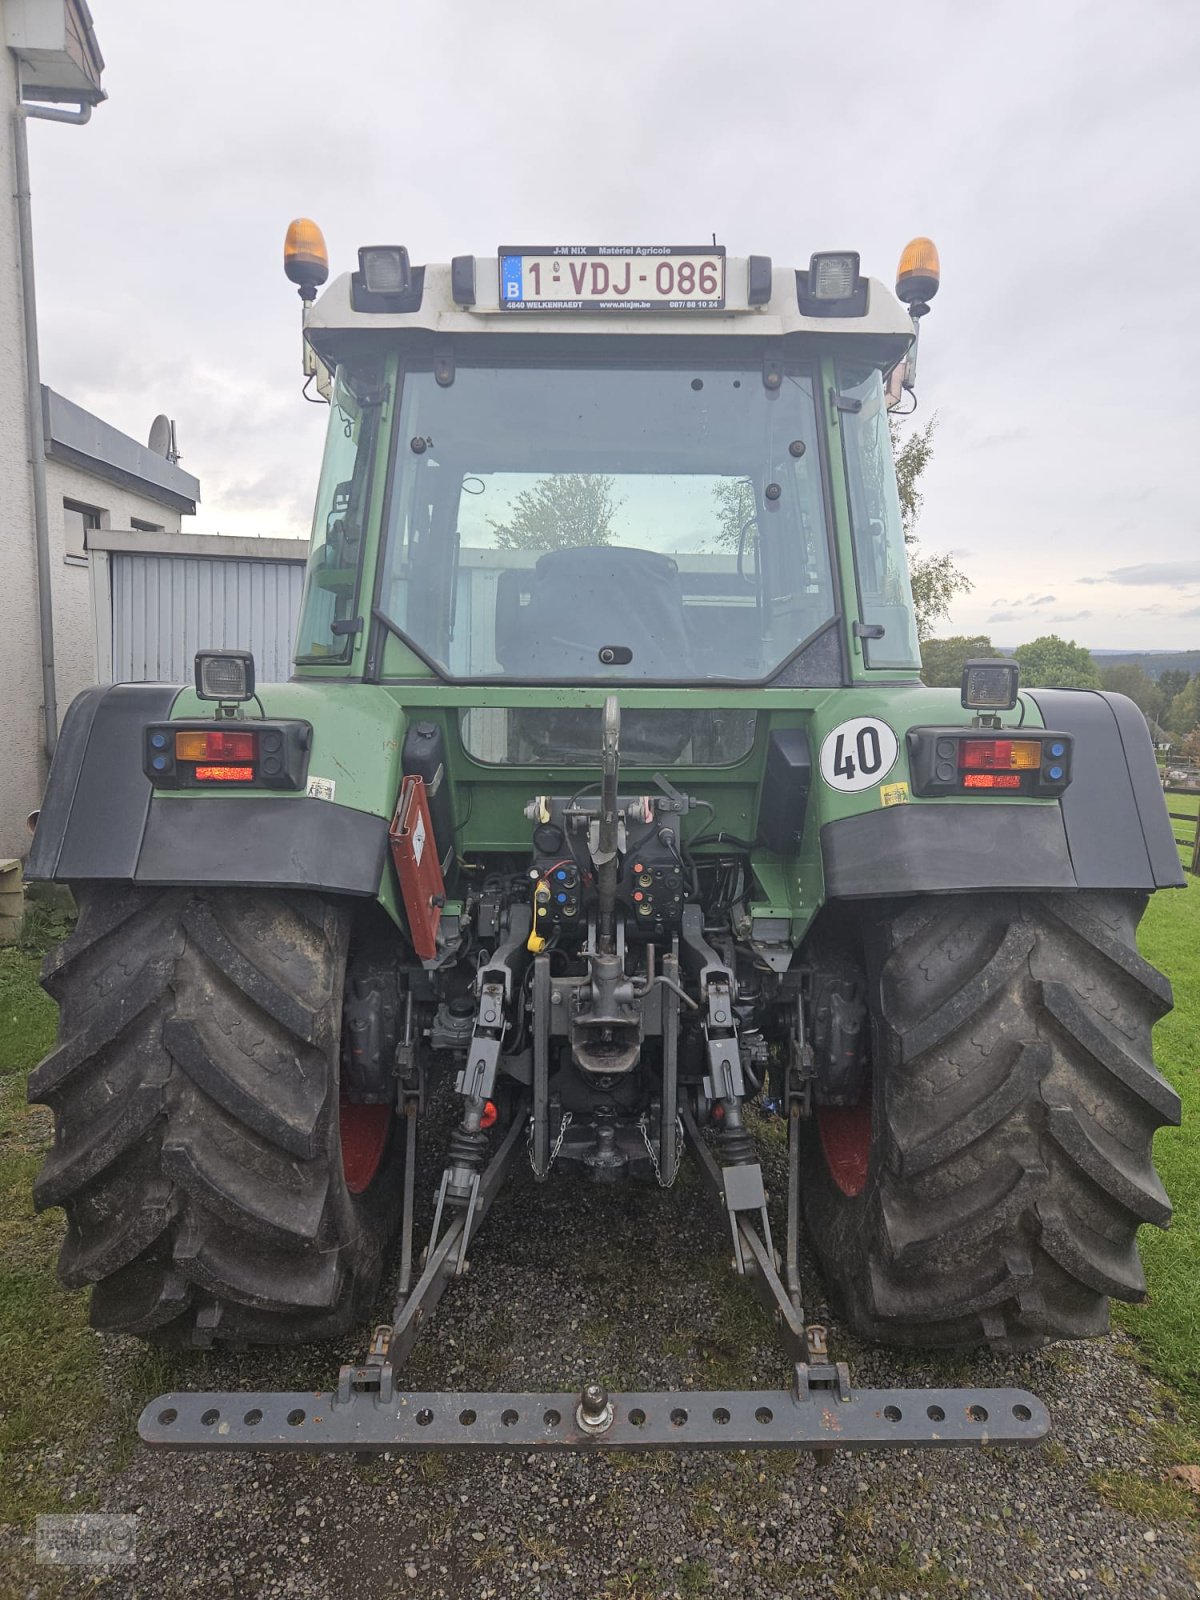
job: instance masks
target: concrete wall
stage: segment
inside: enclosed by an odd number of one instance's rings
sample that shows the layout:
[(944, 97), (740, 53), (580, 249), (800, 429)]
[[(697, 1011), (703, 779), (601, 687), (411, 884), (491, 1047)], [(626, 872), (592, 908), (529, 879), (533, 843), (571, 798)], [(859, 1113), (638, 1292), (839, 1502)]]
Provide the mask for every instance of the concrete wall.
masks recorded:
[(40, 654), (32, 497), (25, 401), (25, 371), (17, 239), (12, 123), (17, 91), (15, 62), (9, 50), (0, 46), (0, 281), (0, 601), (0, 681), (4, 688), (0, 719), (5, 751), (0, 760), (0, 857), (24, 855), (30, 842), (23, 819), (39, 800), (47, 767), (42, 755)]

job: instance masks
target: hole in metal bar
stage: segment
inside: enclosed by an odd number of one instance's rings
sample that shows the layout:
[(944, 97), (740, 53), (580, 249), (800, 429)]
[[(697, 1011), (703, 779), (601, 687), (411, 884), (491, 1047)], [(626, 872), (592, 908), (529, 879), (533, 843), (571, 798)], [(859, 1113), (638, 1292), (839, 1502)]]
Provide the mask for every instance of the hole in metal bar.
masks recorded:
[(1013, 1406), (1012, 1410), (1014, 1418), (1021, 1421), (1027, 1421), (1031, 1420), (1032, 1413), (1030, 1408), (1023, 1404), (1018, 1404)]
[(640, 1427), (644, 1425), (646, 1421), (646, 1415), (643, 1409), (637, 1408), (633, 1408), (629, 1413), (629, 1420), (630, 1424), (636, 1427)]
[(428, 1409), (422, 1409), (416, 1414), (416, 1419), (418, 1426), (425, 1427), (429, 1426), (433, 1421), (433, 1412)]
[(220, 1414), (218, 1409), (210, 1408), (202, 1414), (200, 1420), (203, 1426), (210, 1426), (216, 1423), (219, 1419)]
[(773, 1411), (768, 1406), (761, 1406), (756, 1410), (755, 1415), (756, 1419), (760, 1424), (765, 1425), (773, 1421)]
[(502, 1413), (501, 1422), (506, 1427), (514, 1426), (519, 1420), (519, 1415), (516, 1410), (508, 1409)]
[(884, 1408), (883, 1414), (886, 1420), (894, 1423), (900, 1421), (902, 1417), (901, 1409), (893, 1405), (889, 1405)]
[(932, 1421), (939, 1424), (945, 1420), (945, 1413), (943, 1408), (938, 1405), (930, 1405), (927, 1410), (927, 1417)]
[(178, 1411), (174, 1408), (169, 1407), (158, 1413), (158, 1421), (160, 1425), (168, 1426), (178, 1419)]
[(725, 1425), (729, 1423), (731, 1419), (730, 1412), (725, 1408), (719, 1407), (714, 1409), (713, 1414), (713, 1421), (720, 1425)]
[(976, 1404), (969, 1407), (967, 1414), (970, 1420), (981, 1423), (988, 1420), (988, 1412), (986, 1408), (981, 1405)]
[(261, 1409), (253, 1408), (246, 1412), (243, 1420), (246, 1425), (254, 1426), (261, 1422), (263, 1415)]
[(294, 1426), (299, 1426), (306, 1420), (306, 1411), (300, 1408), (296, 1408), (289, 1412), (286, 1420), (289, 1425)]
[(460, 1413), (459, 1420), (460, 1424), (464, 1426), (470, 1426), (474, 1424), (476, 1420), (476, 1412), (469, 1408), (464, 1410)]
[(558, 1426), (561, 1422), (561, 1414), (555, 1409), (546, 1410), (544, 1417), (544, 1425), (548, 1428), (553, 1428)]
[(679, 1407), (673, 1409), (670, 1414), (670, 1419), (672, 1424), (677, 1427), (682, 1427), (688, 1422), (688, 1413), (686, 1409)]

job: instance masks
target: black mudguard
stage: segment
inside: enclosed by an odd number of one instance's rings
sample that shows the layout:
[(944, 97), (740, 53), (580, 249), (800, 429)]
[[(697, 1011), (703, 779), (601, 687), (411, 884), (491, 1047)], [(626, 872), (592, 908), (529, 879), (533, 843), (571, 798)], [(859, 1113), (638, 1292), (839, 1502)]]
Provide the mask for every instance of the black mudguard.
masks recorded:
[(1048, 727), (1074, 735), (1073, 780), (1057, 805), (991, 804), (984, 809), (971, 803), (893, 806), (827, 824), (820, 830), (827, 897), (852, 898), (978, 890), (1153, 889), (1183, 886), (1184, 880), (1146, 722), (1135, 704), (1125, 696), (1101, 691), (1035, 689), (1028, 692)]
[(387, 859), (388, 825), (384, 819), (319, 799), (262, 792), (232, 796), (157, 796), (142, 769), (142, 741), (145, 724), (167, 719), (180, 688), (156, 683), (94, 687), (75, 698), (64, 720), (25, 873), (27, 881), (71, 882), (101, 880), (151, 885), (192, 884), (251, 887), (303, 887), (367, 897), (378, 894)]

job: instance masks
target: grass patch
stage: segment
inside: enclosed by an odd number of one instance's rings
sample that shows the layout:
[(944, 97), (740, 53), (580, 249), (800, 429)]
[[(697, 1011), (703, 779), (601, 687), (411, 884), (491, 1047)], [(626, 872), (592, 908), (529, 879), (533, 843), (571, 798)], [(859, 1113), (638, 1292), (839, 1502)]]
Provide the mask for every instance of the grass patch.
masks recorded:
[(28, 1070), (54, 1040), (54, 1007), (36, 985), (38, 958), (14, 947), (0, 954), (4, 1061), (9, 1073), (0, 1091), (0, 1361), (9, 1398), (0, 1427), (4, 1469), (0, 1474), (0, 1521), (26, 1521), (37, 1513), (60, 1507), (56, 1481), (99, 1421), (105, 1406), (97, 1337), (88, 1327), (85, 1295), (63, 1291), (53, 1276), (63, 1225), (60, 1211), (35, 1216), (30, 1192), (52, 1129), (48, 1110), (26, 1105), (25, 1082)]
[(24, 1076), (53, 1045), (56, 1027), (56, 1011), (53, 1001), (39, 986), (38, 977), (41, 961), (40, 954), (21, 945), (0, 948), (0, 1075), (21, 1074), (22, 1087)]
[(1138, 938), (1142, 954), (1173, 981), (1175, 1009), (1155, 1027), (1155, 1060), (1182, 1097), (1183, 1125), (1158, 1131), (1155, 1146), (1156, 1163), (1176, 1210), (1168, 1232), (1143, 1227), (1139, 1241), (1149, 1287), (1148, 1299), (1139, 1306), (1115, 1306), (1116, 1321), (1136, 1337), (1144, 1362), (1178, 1394), (1183, 1420), (1200, 1428), (1200, 881), (1189, 879), (1187, 889), (1163, 891), (1152, 897)]
[(1172, 1480), (1148, 1478), (1133, 1472), (1111, 1472), (1093, 1477), (1092, 1487), (1109, 1505), (1143, 1521), (1154, 1524), (1172, 1521), (1193, 1520), (1200, 1516), (1196, 1494), (1183, 1484)]

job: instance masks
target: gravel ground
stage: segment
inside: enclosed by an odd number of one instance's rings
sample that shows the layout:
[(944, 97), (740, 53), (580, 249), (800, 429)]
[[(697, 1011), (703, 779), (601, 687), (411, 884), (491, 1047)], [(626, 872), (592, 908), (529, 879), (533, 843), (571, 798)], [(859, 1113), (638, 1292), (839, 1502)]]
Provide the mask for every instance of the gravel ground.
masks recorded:
[[(361, 1600), (376, 1596), (487, 1597), (832, 1596), (1116, 1596), (1150, 1600), (1200, 1595), (1193, 1523), (1151, 1522), (1113, 1507), (1096, 1489), (1098, 1477), (1129, 1473), (1157, 1483), (1150, 1439), (1152, 1390), (1120, 1339), (1053, 1348), (1030, 1357), (937, 1359), (857, 1346), (833, 1323), (830, 1343), (860, 1384), (1017, 1384), (1044, 1396), (1055, 1416), (1054, 1442), (1037, 1450), (841, 1456), (819, 1470), (810, 1457), (781, 1453), (380, 1457), (365, 1467), (345, 1459), (161, 1454), (127, 1446), (135, 1410), (97, 1448), (72, 1488), (105, 1510), (138, 1513), (137, 1565), (73, 1571), (31, 1565), (27, 1545), (0, 1555), (15, 1597), (92, 1595), (160, 1600), (186, 1595)], [(716, 1212), (690, 1173), (665, 1197), (640, 1184), (597, 1189), (557, 1176), (540, 1189), (524, 1167), (497, 1203), (474, 1249), (470, 1278), (450, 1291), (408, 1370), (413, 1387), (572, 1389), (593, 1372), (625, 1387), (785, 1387), (789, 1373), (769, 1319), (750, 1290), (732, 1280)], [(283, 1353), (185, 1357), (167, 1381), (196, 1388), (323, 1388), (361, 1345)], [(126, 1390), (134, 1346), (112, 1339), (104, 1346), (114, 1394)], [(433, 1193), (434, 1161), (423, 1158), (418, 1192)], [(809, 1266), (810, 1303), (820, 1298), (819, 1278)]]

